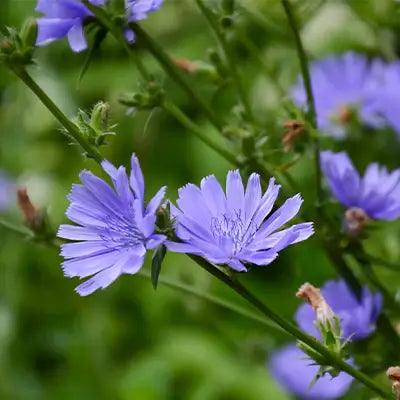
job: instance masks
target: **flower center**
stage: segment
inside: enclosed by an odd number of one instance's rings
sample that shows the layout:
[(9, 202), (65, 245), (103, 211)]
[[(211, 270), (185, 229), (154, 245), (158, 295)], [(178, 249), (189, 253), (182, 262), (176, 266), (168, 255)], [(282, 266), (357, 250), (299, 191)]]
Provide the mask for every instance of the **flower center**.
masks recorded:
[(101, 229), (99, 236), (107, 243), (110, 248), (117, 250), (123, 250), (131, 248), (143, 243), (145, 242), (145, 238), (138, 228), (134, 220), (134, 214), (126, 216), (107, 215), (104, 219), (106, 226)]
[(257, 228), (254, 222), (246, 223), (245, 222), (242, 216), (242, 210), (234, 210), (234, 213), (225, 213), (218, 217), (214, 217), (211, 219), (210, 226), (211, 231), (214, 238), (225, 238), (227, 237), (231, 239), (233, 244), (233, 254), (240, 252), (242, 248), (250, 244), (254, 238)]

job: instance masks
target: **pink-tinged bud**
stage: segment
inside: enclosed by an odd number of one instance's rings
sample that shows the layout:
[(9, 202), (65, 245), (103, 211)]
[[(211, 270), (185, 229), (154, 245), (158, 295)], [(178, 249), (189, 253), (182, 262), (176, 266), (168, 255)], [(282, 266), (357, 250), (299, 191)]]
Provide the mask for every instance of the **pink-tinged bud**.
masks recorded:
[(340, 123), (343, 125), (345, 125), (349, 123), (353, 117), (353, 112), (350, 107), (345, 106), (341, 106), (343, 107), (340, 107), (338, 115)]
[(296, 294), (296, 297), (302, 299), (310, 304), (316, 314), (317, 320), (324, 322), (327, 320), (333, 320), (335, 316), (334, 312), (332, 310), (322, 295), (320, 290), (309, 283), (304, 283), (299, 289)]
[(191, 73), (195, 71), (196, 71), (197, 68), (196, 63), (186, 59), (174, 59), (172, 60), (176, 67), (177, 67), (181, 70), (187, 73)]
[(363, 231), (369, 220), (368, 216), (363, 209), (357, 207), (353, 207), (346, 210), (345, 215), (345, 225), (346, 233), (351, 237), (355, 237), (359, 235)]
[(400, 369), (399, 365), (394, 367), (389, 367), (386, 373), (387, 377), (392, 381), (393, 381), (392, 385), (392, 389), (393, 391), (396, 395), (396, 400), (400, 400)]
[(38, 231), (42, 229), (44, 222), (44, 216), (43, 212), (39, 210), (33, 205), (27, 192), (27, 189), (23, 187), (17, 189), (17, 203), (23, 217), (23, 220), (26, 225), (34, 231)]
[(284, 146), (284, 152), (288, 152), (294, 147), (295, 143), (300, 136), (304, 133), (304, 124), (302, 121), (294, 120), (288, 120), (290, 121), (286, 121), (283, 125), (286, 129), (285, 133), (281, 140), (281, 141)]

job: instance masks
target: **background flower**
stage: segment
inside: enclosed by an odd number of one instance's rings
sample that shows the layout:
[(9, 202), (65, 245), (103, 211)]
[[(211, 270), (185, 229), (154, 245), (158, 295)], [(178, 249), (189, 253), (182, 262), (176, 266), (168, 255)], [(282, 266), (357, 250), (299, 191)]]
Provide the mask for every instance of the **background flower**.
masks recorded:
[[(321, 292), (325, 299), (336, 315), (338, 315), (341, 321), (341, 327), (343, 331), (343, 339), (349, 338), (353, 341), (362, 339), (370, 335), (375, 329), (375, 323), (381, 310), (382, 304), (382, 297), (380, 293), (372, 294), (367, 287), (363, 287), (360, 301), (359, 302), (343, 280), (337, 281), (329, 281), (321, 288)], [(314, 324), (315, 317), (315, 313), (312, 308), (308, 303), (303, 303), (298, 309), (295, 315), (296, 322), (302, 330), (314, 336), (319, 337), (318, 331)]]
[(16, 200), (16, 196), (14, 192), (14, 186), (10, 178), (4, 171), (0, 170), (0, 211), (6, 209), (10, 204), (12, 200), (12, 199)]
[(312, 365), (313, 361), (307, 358), (307, 355), (294, 344), (290, 344), (272, 355), (269, 365), (273, 376), (281, 386), (302, 399), (309, 400), (326, 400), (335, 399), (345, 394), (353, 381), (353, 377), (344, 372), (340, 372), (338, 376), (334, 378), (327, 374), (321, 378), (310, 389), (309, 386), (319, 370), (319, 365)]
[[(370, 63), (367, 58), (363, 55), (352, 52), (348, 52), (338, 56), (334, 55), (314, 62), (310, 65), (310, 72), (319, 129), (331, 135), (339, 138), (344, 136), (346, 131), (346, 125), (353, 111), (357, 112), (358, 116), (363, 124), (376, 127), (382, 123), (375, 101), (376, 90), (379, 86), (379, 78), (383, 72), (383, 64), (379, 59)], [(292, 90), (292, 98), (298, 106), (306, 108), (306, 96), (302, 80), (300, 77), (297, 84)]]
[[(64, 37), (67, 36), (71, 49), (76, 52), (84, 51), (87, 47), (87, 43), (83, 31), (83, 21), (92, 14), (82, 2), (75, 0), (38, 0), (36, 10), (42, 13), (46, 16), (38, 19), (38, 35), (35, 43), (39, 46), (46, 45)], [(99, 5), (104, 4), (104, 0), (90, 0), (91, 4)]]
[[(319, 365), (312, 365), (313, 361), (294, 344), (289, 345), (275, 352), (272, 356), (269, 364), (272, 374), (283, 388), (303, 399), (312, 400), (334, 399), (343, 395), (350, 387), (353, 378), (342, 371), (337, 377), (333, 378), (328, 374), (323, 377), (309, 390), (309, 386), (319, 369)], [(382, 305), (382, 297), (380, 293), (371, 294), (367, 287), (363, 287), (360, 301), (355, 297), (343, 280), (329, 281), (321, 288), (321, 292), (326, 301), (334, 312), (340, 318), (343, 335), (343, 340), (348, 339), (352, 341), (364, 339), (373, 333), (375, 329), (375, 323), (380, 313)], [(295, 319), (299, 327), (307, 333), (319, 338), (320, 334), (314, 324), (316, 317), (315, 313), (310, 304), (302, 303), (295, 314)]]
[(213, 263), (229, 265), (233, 269), (239, 271), (247, 271), (243, 262), (259, 265), (266, 265), (270, 263), (278, 256), (278, 252), (287, 246), (309, 238), (313, 233), (312, 223), (297, 224), (283, 230), (277, 231), (297, 214), (303, 201), (299, 195), (290, 198), (276, 211), (265, 220), (272, 210), (280, 188), (271, 178), (267, 191), (262, 196), (260, 176), (254, 173), (250, 176), (245, 190), (238, 170), (228, 172), (226, 184), (226, 195), (216, 178), (212, 175), (202, 179), (200, 188), (192, 184), (188, 184), (179, 190), (179, 197), (177, 201), (180, 210), (174, 208), (174, 213), (177, 219), (176, 228), (176, 234), (183, 243), (167, 242), (167, 247), (172, 251), (196, 254), (204, 257)]
[(400, 168), (389, 173), (385, 167), (381, 167), (378, 163), (373, 163), (368, 166), (362, 179), (347, 154), (344, 152), (336, 153), (329, 151), (323, 151), (321, 154), (321, 167), (325, 175), (332, 192), (341, 203), (348, 208), (357, 207), (361, 209), (371, 218), (375, 219), (392, 220), (397, 219), (400, 215)]
[(61, 225), (57, 236), (62, 238), (79, 241), (62, 245), (61, 255), (67, 259), (62, 265), (65, 275), (69, 277), (78, 276), (82, 278), (95, 275), (75, 289), (82, 295), (87, 295), (100, 288), (104, 288), (110, 284), (123, 273), (135, 274), (141, 268), (147, 250), (154, 248), (164, 241), (165, 237), (154, 233), (156, 217), (156, 211), (162, 200), (165, 192), (165, 187), (161, 188), (145, 209), (144, 204), (144, 181), (138, 160), (133, 153), (131, 161), (132, 168), (129, 180), (124, 167), (116, 168), (106, 160), (102, 164), (104, 169), (112, 179), (115, 191), (105, 182), (88, 171), (81, 171), (80, 178), (84, 185), (73, 185), (71, 193), (68, 198), (71, 202), (66, 214), (70, 220), (81, 226)]

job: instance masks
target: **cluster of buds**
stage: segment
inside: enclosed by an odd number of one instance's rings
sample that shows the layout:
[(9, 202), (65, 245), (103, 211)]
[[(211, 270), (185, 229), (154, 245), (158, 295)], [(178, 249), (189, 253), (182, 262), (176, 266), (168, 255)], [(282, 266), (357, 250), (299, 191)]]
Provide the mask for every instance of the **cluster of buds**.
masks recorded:
[(152, 81), (147, 83), (145, 87), (139, 92), (123, 95), (119, 100), (120, 103), (126, 106), (134, 108), (140, 110), (151, 110), (162, 105), (164, 98), (164, 91), (156, 82)]
[(20, 32), (18, 32), (14, 29), (10, 28), (6, 28), (5, 32), (0, 35), (0, 61), (4, 62), (11, 67), (14, 68), (22, 67), (33, 63), (32, 58), (38, 30), (37, 23), (34, 18), (28, 18), (22, 27)]
[[(331, 351), (342, 357), (343, 349), (347, 342), (342, 343), (342, 332), (340, 323), (340, 319), (333, 311), (321, 293), (320, 289), (315, 287), (309, 283), (304, 283), (299, 289), (296, 294), (297, 297), (309, 303), (316, 315), (316, 319), (314, 323), (320, 333), (322, 343)], [(306, 354), (320, 366), (320, 368), (310, 386), (311, 386), (321, 377), (328, 373), (333, 377), (337, 376), (341, 370), (331, 365), (327, 365), (325, 358), (318, 353), (306, 344), (299, 342), (298, 345)]]
[(111, 135), (116, 135), (112, 130), (117, 125), (109, 125), (109, 104), (104, 102), (100, 101), (93, 108), (90, 114), (82, 110), (79, 111), (77, 116), (73, 122), (78, 126), (82, 134), (88, 139), (90, 143), (96, 146), (100, 146), (106, 143), (106, 138)]

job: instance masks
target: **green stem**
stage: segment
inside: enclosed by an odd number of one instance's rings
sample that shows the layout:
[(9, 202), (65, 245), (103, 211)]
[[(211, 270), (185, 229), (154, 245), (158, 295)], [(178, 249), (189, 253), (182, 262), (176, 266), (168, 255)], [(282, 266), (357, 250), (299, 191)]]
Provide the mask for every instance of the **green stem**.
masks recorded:
[(1, 226), (11, 231), (27, 238), (33, 237), (32, 236), (32, 232), (27, 229), (24, 228), (13, 224), (13, 223), (0, 219), (0, 226)]
[(213, 111), (197, 93), (193, 89), (191, 85), (182, 73), (174, 64), (168, 55), (164, 51), (162, 47), (155, 41), (136, 23), (128, 24), (135, 33), (137, 37), (145, 46), (168, 74), (186, 93), (192, 100), (205, 114), (209, 120), (217, 129), (221, 130), (223, 126)]
[(232, 278), (216, 267), (200, 257), (192, 255), (188, 256), (204, 269), (213, 275), (218, 279), (227, 285), (261, 312), (267, 317), (274, 322), (289, 334), (306, 344), (325, 357), (328, 363), (346, 372), (358, 380), (385, 399), (394, 399), (389, 392), (382, 388), (367, 376), (346, 362), (338, 355), (332, 352), (314, 337), (307, 334), (300, 330), (292, 323), (282, 318), (250, 292), (238, 281)]
[(89, 10), (93, 13), (96, 18), (114, 37), (123, 47), (127, 54), (131, 56), (139, 72), (146, 81), (151, 81), (151, 76), (146, 69), (140, 59), (136, 53), (135, 49), (130, 46), (123, 34), (121, 27), (117, 26), (113, 24), (106, 12), (100, 7), (92, 5), (88, 0), (83, 0), (83, 2)]
[(236, 88), (237, 93), (242, 104), (250, 120), (254, 122), (254, 116), (245, 90), (240, 76), (237, 69), (237, 64), (227, 40), (225, 35), (221, 28), (221, 27), (212, 10), (207, 7), (202, 0), (196, 0), (196, 2), (201, 11), (207, 20), (210, 26), (214, 32), (224, 53), (226, 58), (227, 64), (230, 70), (233, 82)]
[[(303, 46), (296, 20), (290, 1), (291, 0), (281, 0), (284, 9), (293, 34), (298, 56), (305, 89), (307, 98), (307, 106), (308, 118), (313, 129), (317, 130), (317, 121), (315, 104), (308, 65), (308, 58)], [(320, 146), (319, 139), (315, 136), (314, 143), (314, 152), (316, 176), (317, 202), (317, 210), (319, 211), (322, 201), (322, 176), (320, 162)]]
[(103, 158), (97, 149), (89, 143), (89, 142), (83, 135), (78, 127), (66, 117), (66, 116), (31, 77), (24, 68), (17, 67), (13, 68), (11, 65), (11, 70), (28, 86), (66, 130), (86, 152), (88, 156), (100, 163), (102, 162)]
[(238, 165), (238, 162), (235, 156), (213, 140), (197, 125), (191, 120), (174, 104), (167, 100), (162, 103), (162, 107), (179, 121), (184, 126), (190, 130), (202, 141), (228, 161), (234, 165)]
[(388, 261), (379, 257), (377, 257), (368, 253), (364, 253), (366, 258), (372, 263), (380, 265), (385, 267), (394, 271), (400, 272), (400, 264), (398, 263)]
[[(259, 323), (269, 328), (270, 329), (274, 329), (283, 332), (280, 328), (266, 319), (250, 311), (245, 308), (221, 298), (211, 294), (205, 293), (195, 288), (191, 285), (187, 285), (181, 282), (169, 279), (165, 277), (159, 276), (158, 281), (160, 284), (193, 296), (224, 308), (242, 316), (248, 319)], [(143, 269), (136, 274), (146, 278), (151, 278), (151, 272)]]

